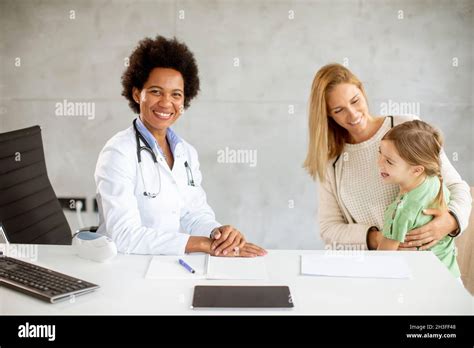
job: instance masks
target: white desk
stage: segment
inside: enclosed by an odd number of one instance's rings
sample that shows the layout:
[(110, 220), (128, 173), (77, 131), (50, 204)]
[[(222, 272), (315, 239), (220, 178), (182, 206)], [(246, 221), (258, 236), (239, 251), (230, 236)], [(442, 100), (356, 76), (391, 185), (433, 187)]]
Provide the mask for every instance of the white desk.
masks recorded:
[[(77, 297), (73, 303), (68, 301), (55, 304), (50, 304), (18, 292), (2, 287), (0, 289), (0, 314), (24, 315), (105, 314), (145, 314), (156, 315), (229, 314), (328, 315), (351, 314), (355, 315), (374, 314), (430, 314), (453, 315), (474, 313), (474, 300), (431, 252), (402, 252), (413, 272), (413, 279), (365, 279), (300, 276), (300, 255), (304, 253), (322, 253), (326, 251), (270, 250), (266, 258), (268, 279), (264, 281), (152, 280), (144, 278), (151, 256), (131, 255), (119, 255), (108, 263), (97, 263), (81, 259), (73, 254), (72, 248), (68, 246), (38, 246), (38, 259), (35, 263), (101, 285), (100, 289), (92, 293)], [(215, 284), (224, 285), (289, 285), (295, 307), (291, 309), (279, 310), (251, 310), (247, 309), (229, 310), (200, 310), (190, 308), (194, 285), (205, 285)], [(380, 252), (381, 256), (391, 252)]]

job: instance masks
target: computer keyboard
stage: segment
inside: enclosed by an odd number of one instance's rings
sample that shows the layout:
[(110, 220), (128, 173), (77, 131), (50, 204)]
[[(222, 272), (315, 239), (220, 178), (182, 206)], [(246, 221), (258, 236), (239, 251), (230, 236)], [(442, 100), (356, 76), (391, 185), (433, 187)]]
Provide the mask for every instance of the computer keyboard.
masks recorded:
[(99, 286), (43, 267), (0, 254), (0, 285), (2, 285), (48, 302), (54, 303), (87, 293), (99, 288)]

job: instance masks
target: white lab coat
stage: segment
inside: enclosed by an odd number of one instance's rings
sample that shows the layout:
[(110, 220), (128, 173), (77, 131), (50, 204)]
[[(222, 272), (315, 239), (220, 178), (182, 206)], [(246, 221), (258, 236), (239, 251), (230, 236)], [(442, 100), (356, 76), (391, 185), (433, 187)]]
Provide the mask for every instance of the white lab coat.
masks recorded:
[[(118, 133), (108, 141), (99, 156), (95, 173), (100, 222), (98, 232), (108, 235), (116, 244), (119, 252), (138, 254), (158, 254), (183, 255), (190, 235), (208, 236), (214, 228), (221, 226), (215, 219), (214, 212), (207, 203), (205, 193), (201, 186), (202, 176), (200, 171), (197, 152), (191, 145), (184, 141), (178, 143), (174, 151), (174, 163), (172, 171), (159, 151), (155, 151), (161, 174), (161, 191), (156, 198), (149, 198), (143, 195), (144, 189), (139, 169), (136, 140), (133, 126)], [(158, 182), (159, 178), (151, 156), (142, 150), (143, 173), (146, 189), (151, 192), (157, 192), (159, 187)], [(187, 170), (184, 165), (186, 160), (191, 168), (196, 187), (188, 185)]]

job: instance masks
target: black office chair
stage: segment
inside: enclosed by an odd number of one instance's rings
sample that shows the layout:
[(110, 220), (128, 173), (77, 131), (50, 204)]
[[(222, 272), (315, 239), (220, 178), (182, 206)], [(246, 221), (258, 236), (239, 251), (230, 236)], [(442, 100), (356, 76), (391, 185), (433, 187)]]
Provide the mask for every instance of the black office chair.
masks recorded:
[(40, 126), (32, 127), (0, 134), (0, 225), (9, 243), (38, 244), (51, 244), (70, 245), (72, 238), (71, 231), (59, 202), (48, 178), (45, 161)]

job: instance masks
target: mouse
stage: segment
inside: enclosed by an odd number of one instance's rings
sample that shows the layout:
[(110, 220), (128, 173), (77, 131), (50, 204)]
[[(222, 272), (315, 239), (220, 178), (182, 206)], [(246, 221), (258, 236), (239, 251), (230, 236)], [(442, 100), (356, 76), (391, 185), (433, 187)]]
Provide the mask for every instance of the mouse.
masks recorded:
[(100, 234), (92, 232), (84, 231), (76, 234), (73, 238), (72, 244), (75, 249), (78, 256), (82, 258), (98, 262), (104, 262), (111, 259), (117, 255), (117, 248), (115, 244), (112, 239), (107, 236)]

